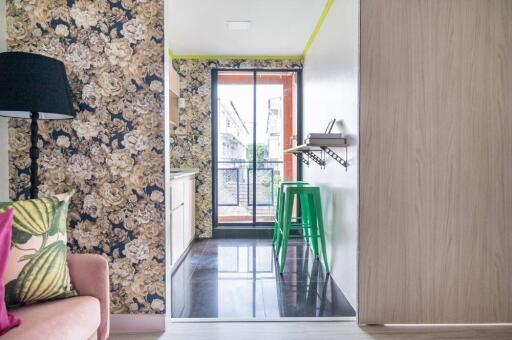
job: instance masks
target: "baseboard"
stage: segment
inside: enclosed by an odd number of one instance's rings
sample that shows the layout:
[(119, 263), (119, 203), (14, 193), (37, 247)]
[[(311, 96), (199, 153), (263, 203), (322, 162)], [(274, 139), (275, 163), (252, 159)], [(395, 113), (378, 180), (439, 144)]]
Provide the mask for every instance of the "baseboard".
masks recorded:
[(161, 332), (165, 331), (165, 314), (112, 314), (110, 321), (110, 331), (112, 334), (121, 333), (138, 333)]
[[(247, 227), (239, 226), (241, 227), (231, 226), (218, 226), (213, 228), (213, 238), (218, 239), (272, 239), (273, 235), (273, 227)], [(292, 230), (291, 233), (293, 235), (300, 235), (300, 231), (296, 230)]]
[(246, 239), (272, 239), (273, 229), (267, 228), (242, 227), (228, 226), (230, 227), (218, 226), (213, 229), (213, 238), (217, 238)]

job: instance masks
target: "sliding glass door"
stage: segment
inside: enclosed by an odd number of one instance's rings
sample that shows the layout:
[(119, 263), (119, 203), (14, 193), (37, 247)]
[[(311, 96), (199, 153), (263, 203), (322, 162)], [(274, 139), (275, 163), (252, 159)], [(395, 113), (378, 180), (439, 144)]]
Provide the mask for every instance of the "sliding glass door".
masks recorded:
[(296, 145), (296, 141), (301, 139), (300, 118), (301, 100), (299, 91), (301, 77), (300, 70), (214, 70), (212, 76), (213, 140), (214, 214), (214, 226), (266, 226), (273, 225), (278, 187), (282, 180), (297, 180), (300, 176), (300, 166), (292, 155), (286, 154), (283, 151)]

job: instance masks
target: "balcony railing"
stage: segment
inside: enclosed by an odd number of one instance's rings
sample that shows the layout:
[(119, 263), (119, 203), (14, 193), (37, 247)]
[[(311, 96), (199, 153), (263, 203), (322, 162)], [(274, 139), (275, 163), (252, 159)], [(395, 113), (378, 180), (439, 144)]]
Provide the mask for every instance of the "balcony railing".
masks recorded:
[[(228, 207), (247, 207), (253, 205), (253, 161), (218, 161), (218, 205)], [(283, 161), (273, 161), (266, 160), (256, 162), (256, 206), (265, 207), (274, 207), (277, 194), (277, 186), (281, 181), (283, 170)]]

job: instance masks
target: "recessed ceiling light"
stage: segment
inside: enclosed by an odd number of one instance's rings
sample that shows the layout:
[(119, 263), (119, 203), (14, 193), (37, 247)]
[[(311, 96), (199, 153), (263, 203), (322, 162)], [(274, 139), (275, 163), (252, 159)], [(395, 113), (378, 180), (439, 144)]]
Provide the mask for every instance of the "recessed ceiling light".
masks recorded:
[(249, 29), (251, 25), (251, 21), (249, 20), (241, 20), (243, 21), (238, 20), (236, 21), (226, 21), (226, 23), (228, 27), (228, 29), (233, 30), (247, 30)]

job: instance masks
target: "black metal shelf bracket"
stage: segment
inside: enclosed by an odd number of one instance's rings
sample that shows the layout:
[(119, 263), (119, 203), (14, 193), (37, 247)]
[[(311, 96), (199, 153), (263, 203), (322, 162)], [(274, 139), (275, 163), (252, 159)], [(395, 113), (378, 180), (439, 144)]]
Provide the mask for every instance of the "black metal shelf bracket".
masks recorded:
[(322, 155), (320, 157), (315, 154), (311, 151), (305, 151), (304, 153), (308, 155), (308, 157), (323, 168), (324, 166), (325, 168), (326, 161), (325, 163), (325, 158), (322, 153)]
[(307, 166), (309, 166), (309, 164), (310, 164), (308, 159), (304, 158), (303, 154), (301, 153), (295, 153), (296, 156), (299, 160), (300, 161)]
[(344, 167), (347, 172), (348, 170), (348, 143), (344, 142), (343, 145), (333, 146), (337, 148), (342, 148), (346, 151), (344, 157), (332, 149), (332, 146), (320, 145), (308, 145), (304, 144), (284, 151), (285, 153), (289, 153), (293, 154), (297, 157), (299, 161), (308, 166), (312, 161), (319, 165), (323, 170), (327, 163), (326, 158), (326, 154), (337, 162)]
[(346, 159), (348, 158), (347, 155), (347, 147), (345, 147), (345, 159), (344, 159), (333, 150), (331, 148), (327, 147), (322, 147), (323, 150), (332, 158), (347, 169), (348, 167), (348, 163)]

